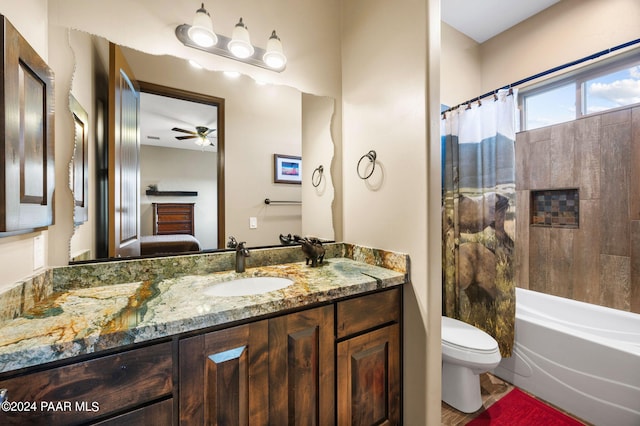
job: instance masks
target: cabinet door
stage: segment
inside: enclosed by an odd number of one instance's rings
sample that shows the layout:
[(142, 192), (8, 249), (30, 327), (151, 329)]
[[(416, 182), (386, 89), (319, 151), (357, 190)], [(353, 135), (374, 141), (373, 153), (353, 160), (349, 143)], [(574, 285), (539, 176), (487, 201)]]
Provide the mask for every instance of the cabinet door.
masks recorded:
[(0, 15), (0, 42), (3, 50), (0, 54), (0, 92), (0, 167), (0, 232), (10, 232), (48, 226), (54, 223), (53, 206), (55, 181), (54, 158), (54, 73), (27, 41), (5, 17)]
[(182, 340), (180, 344), (180, 424), (207, 425), (266, 425), (268, 421), (268, 332), (267, 321), (252, 323)]
[(399, 324), (394, 324), (338, 343), (337, 369), (338, 385), (337, 399), (338, 403), (338, 425), (400, 425), (401, 402), (399, 346)]
[(334, 384), (334, 347), (333, 324), (333, 306), (326, 306), (270, 319), (269, 324), (269, 344), (270, 348), (269, 359), (269, 405), (270, 425), (329, 425), (335, 423)]

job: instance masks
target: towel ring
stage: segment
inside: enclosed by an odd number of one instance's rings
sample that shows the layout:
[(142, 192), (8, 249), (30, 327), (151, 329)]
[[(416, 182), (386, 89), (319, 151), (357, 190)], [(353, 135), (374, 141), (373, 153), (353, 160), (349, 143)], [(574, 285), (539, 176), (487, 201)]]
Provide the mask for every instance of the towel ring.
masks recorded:
[[(357, 167), (357, 173), (360, 178), (364, 180), (368, 179), (373, 173), (375, 169), (376, 162), (376, 158), (377, 156), (375, 151), (374, 150), (370, 150), (367, 154), (363, 155), (358, 162)], [(360, 167), (361, 163), (366, 157), (373, 165), (371, 170), (366, 176), (362, 176), (360, 172)]]
[[(312, 176), (312, 183), (313, 187), (318, 187), (320, 184), (322, 180), (323, 174), (323, 166), (321, 165), (314, 169)], [(318, 175), (317, 184), (315, 181), (315, 177), (317, 173)]]

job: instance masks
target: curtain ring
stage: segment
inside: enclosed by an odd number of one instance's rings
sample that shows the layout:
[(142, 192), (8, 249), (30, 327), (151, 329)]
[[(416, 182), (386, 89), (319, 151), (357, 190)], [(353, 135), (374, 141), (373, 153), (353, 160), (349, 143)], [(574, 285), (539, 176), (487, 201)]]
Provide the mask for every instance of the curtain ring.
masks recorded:
[[(318, 187), (320, 184), (322, 180), (323, 174), (323, 166), (321, 165), (314, 169), (312, 176), (312, 183), (313, 187)], [(318, 175), (318, 179), (316, 184), (315, 180), (316, 172)]]
[[(373, 173), (375, 169), (376, 161), (376, 153), (374, 150), (370, 150), (367, 154), (363, 155), (358, 162), (357, 167), (357, 173), (360, 178), (364, 180), (368, 179)], [(361, 163), (366, 157), (373, 165), (371, 170), (366, 176), (362, 176), (360, 172), (360, 167)]]

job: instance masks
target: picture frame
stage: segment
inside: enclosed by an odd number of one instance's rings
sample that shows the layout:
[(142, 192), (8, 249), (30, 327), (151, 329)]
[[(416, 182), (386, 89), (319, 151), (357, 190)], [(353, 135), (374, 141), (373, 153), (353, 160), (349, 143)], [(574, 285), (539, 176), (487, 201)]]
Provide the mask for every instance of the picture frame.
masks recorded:
[(89, 122), (87, 113), (82, 106), (74, 96), (70, 94), (69, 98), (70, 108), (73, 116), (75, 128), (74, 147), (72, 165), (70, 172), (70, 187), (74, 196), (74, 225), (80, 225), (88, 220), (88, 148)]
[(302, 184), (302, 160), (300, 156), (295, 156), (278, 154), (274, 154), (274, 183), (289, 184)]

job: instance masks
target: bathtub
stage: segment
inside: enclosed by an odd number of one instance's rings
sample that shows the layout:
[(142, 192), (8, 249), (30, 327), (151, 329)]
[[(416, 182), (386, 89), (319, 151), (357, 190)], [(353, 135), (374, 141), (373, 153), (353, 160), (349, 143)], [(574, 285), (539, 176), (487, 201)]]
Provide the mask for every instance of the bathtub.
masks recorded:
[(493, 371), (495, 375), (595, 425), (640, 426), (640, 315), (517, 288), (516, 301), (515, 343), (512, 357), (503, 359), (497, 368)]

